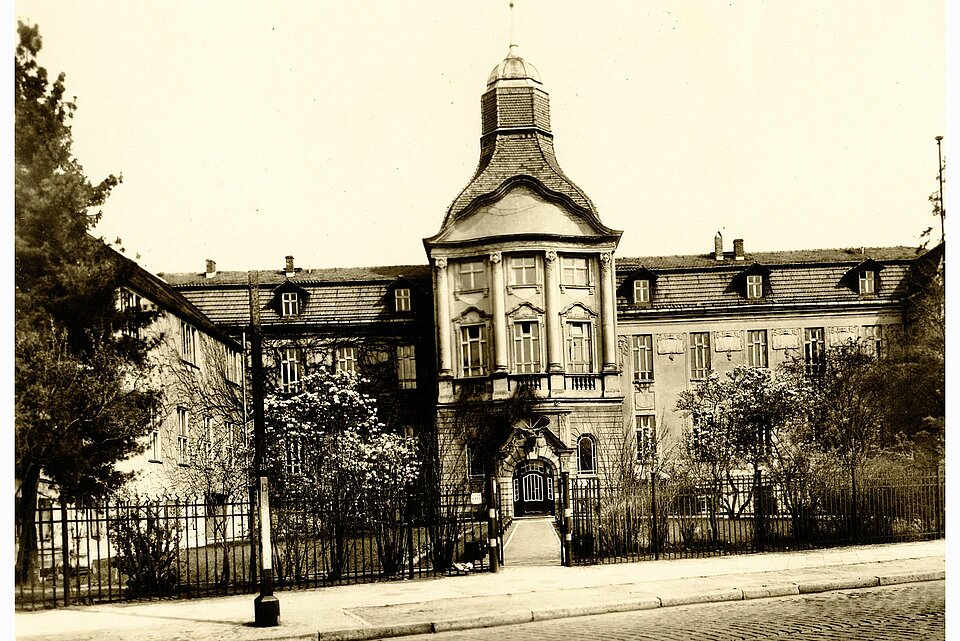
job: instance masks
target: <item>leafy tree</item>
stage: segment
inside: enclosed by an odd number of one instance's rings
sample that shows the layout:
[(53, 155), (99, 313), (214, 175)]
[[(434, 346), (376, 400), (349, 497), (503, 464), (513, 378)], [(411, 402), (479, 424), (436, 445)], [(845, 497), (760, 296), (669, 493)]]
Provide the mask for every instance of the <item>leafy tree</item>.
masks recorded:
[(141, 450), (139, 439), (147, 433), (157, 398), (144, 384), (149, 345), (134, 330), (151, 322), (155, 313), (118, 305), (118, 289), (135, 265), (87, 233), (101, 216), (90, 211), (102, 204), (119, 179), (112, 175), (93, 186), (71, 152), (71, 121), (76, 105), (64, 98), (64, 74), (51, 82), (45, 69), (36, 63), (41, 41), (38, 28), (20, 24), (15, 60), (15, 295), (16, 320), (15, 365), (16, 440), (15, 473), (20, 484), (16, 515), (18, 549), (17, 580), (26, 581), (34, 577), (36, 558), (35, 512), (41, 473), (57, 484), (62, 499), (81, 503), (117, 488), (127, 477), (114, 470), (114, 463)]

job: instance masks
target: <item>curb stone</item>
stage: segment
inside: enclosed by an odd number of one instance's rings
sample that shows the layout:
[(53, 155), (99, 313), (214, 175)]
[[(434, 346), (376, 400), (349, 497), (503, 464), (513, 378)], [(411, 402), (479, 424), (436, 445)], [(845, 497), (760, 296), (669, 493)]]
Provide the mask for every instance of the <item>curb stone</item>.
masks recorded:
[(945, 571), (933, 571), (866, 577), (853, 577), (800, 584), (794, 583), (767, 585), (742, 589), (736, 588), (714, 590), (678, 597), (651, 597), (637, 600), (535, 610), (519, 610), (496, 614), (393, 625), (322, 632), (318, 633), (317, 641), (369, 641), (377, 639), (510, 625), (557, 619), (678, 606), (818, 593), (837, 590), (866, 588), (915, 582), (945, 580)]
[(892, 585), (904, 583), (918, 582), (940, 580), (945, 580), (945, 571), (933, 571), (929, 572), (903, 573), (878, 577), (879, 585)]
[(548, 608), (533, 611), (533, 621), (539, 621), (586, 616), (609, 613), (634, 611), (658, 608), (662, 606), (661, 601), (657, 596), (652, 598), (619, 602), (602, 603), (580, 606)]
[(816, 581), (799, 585), (799, 594), (805, 594), (816, 593), (836, 590), (875, 587), (880, 586), (880, 578), (875, 576), (871, 577), (856, 577), (837, 579), (832, 579), (824, 581)]

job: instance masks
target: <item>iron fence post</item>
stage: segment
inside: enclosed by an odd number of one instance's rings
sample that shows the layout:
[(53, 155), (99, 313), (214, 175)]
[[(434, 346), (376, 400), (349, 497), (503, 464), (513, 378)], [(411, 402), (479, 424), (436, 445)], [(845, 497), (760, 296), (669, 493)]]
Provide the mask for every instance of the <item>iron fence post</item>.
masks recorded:
[(69, 535), (67, 513), (67, 507), (61, 496), (60, 505), (61, 527), (61, 559), (63, 578), (63, 599), (65, 607), (70, 605), (70, 580), (69, 576), (70, 572), (69, 555)]
[(488, 474), (487, 479), (488, 533), (488, 541), (490, 572), (497, 573), (500, 571), (499, 560), (499, 541), (497, 537), (497, 511), (496, 507), (497, 503), (497, 483), (493, 474)]
[(414, 578), (414, 570), (415, 556), (413, 530), (413, 509), (412, 502), (409, 492), (406, 497), (406, 505), (407, 535), (408, 557), (408, 575), (411, 580)]
[(935, 518), (937, 538), (943, 538), (943, 505), (941, 491), (941, 485), (940, 464), (937, 462), (936, 467), (935, 492)]
[(564, 564), (568, 567), (572, 567), (572, 529), (573, 515), (571, 491), (571, 485), (569, 472), (561, 472), (561, 484), (563, 488), (563, 528), (564, 538), (562, 546)]
[(651, 506), (652, 528), (651, 538), (652, 542), (655, 560), (659, 560), (659, 536), (657, 515), (658, 511), (656, 492), (657, 479), (655, 471), (651, 471), (650, 475), (651, 483)]

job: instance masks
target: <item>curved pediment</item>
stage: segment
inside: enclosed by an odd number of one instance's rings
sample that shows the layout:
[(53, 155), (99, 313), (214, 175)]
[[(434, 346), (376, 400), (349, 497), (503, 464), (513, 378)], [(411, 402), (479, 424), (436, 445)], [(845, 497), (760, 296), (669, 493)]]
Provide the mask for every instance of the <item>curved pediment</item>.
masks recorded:
[(582, 211), (562, 195), (552, 193), (532, 178), (520, 177), (503, 183), (497, 191), (477, 200), (433, 238), (427, 240), (431, 243), (458, 243), (498, 237), (515, 237), (604, 238), (617, 237), (618, 233), (599, 224), (588, 212)]

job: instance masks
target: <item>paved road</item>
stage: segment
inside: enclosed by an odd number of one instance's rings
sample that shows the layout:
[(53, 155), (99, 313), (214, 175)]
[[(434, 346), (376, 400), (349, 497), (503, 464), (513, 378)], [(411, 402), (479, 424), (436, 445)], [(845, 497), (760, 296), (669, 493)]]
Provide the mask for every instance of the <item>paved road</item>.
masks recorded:
[(612, 641), (638, 641), (646, 639), (662, 641), (706, 641), (788, 639), (792, 641), (909, 640), (931, 641), (945, 638), (945, 585), (943, 581), (921, 583), (799, 596), (667, 608), (618, 614), (611, 614), (407, 638), (437, 641), (504, 639), (516, 639), (526, 641), (568, 641), (572, 638)]

